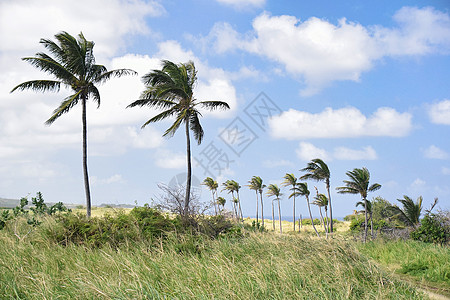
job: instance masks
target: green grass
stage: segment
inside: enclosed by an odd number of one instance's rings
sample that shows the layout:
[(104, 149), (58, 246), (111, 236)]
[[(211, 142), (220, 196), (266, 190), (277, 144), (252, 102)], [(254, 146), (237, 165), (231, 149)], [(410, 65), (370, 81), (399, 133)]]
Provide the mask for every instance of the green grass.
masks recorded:
[[(47, 240), (41, 229), (37, 229), (25, 239), (19, 242), (7, 229), (0, 232), (0, 299), (157, 299), (161, 298), (176, 299), (422, 299), (426, 297), (410, 285), (394, 278), (357, 251), (351, 243), (337, 239), (329, 240), (291, 234), (281, 236), (270, 233), (260, 234), (250, 233), (244, 238), (215, 240), (171, 235), (167, 241), (161, 244), (133, 243), (114, 249), (106, 246), (97, 250), (72, 244), (66, 247), (54, 244)], [(49, 220), (41, 226), (54, 226)]]
[(409, 279), (420, 285), (427, 287), (433, 287), (441, 291), (441, 293), (450, 296), (450, 247), (431, 244), (410, 240), (402, 240), (392, 241), (379, 240), (365, 244), (358, 244), (359, 250), (364, 254), (372, 258), (397, 274), (405, 275)]

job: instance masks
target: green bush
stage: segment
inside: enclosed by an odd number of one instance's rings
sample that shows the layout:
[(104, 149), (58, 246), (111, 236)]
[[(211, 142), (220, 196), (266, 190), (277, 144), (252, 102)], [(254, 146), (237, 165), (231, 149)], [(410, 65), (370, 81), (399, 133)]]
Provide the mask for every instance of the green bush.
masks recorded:
[[(350, 225), (350, 230), (353, 231), (360, 231), (364, 230), (364, 227), (365, 219), (363, 215), (358, 215), (357, 217), (352, 219)], [(373, 222), (373, 229), (376, 230), (381, 230), (389, 228), (392, 228), (392, 225), (385, 220), (376, 220), (376, 218)], [(368, 228), (370, 228), (371, 224), (369, 219), (368, 222)]]
[(442, 213), (438, 214), (427, 214), (421, 221), (420, 226), (411, 233), (411, 238), (415, 240), (424, 241), (422, 242), (441, 244), (441, 245), (449, 243), (450, 239), (450, 229), (448, 217)]
[[(307, 218), (303, 219), (302, 220), (302, 225), (312, 225), (311, 220), (310, 218), (306, 219)], [(319, 219), (315, 218), (314, 220), (313, 218), (314, 224), (315, 225), (320, 225), (320, 223), (321, 223)]]

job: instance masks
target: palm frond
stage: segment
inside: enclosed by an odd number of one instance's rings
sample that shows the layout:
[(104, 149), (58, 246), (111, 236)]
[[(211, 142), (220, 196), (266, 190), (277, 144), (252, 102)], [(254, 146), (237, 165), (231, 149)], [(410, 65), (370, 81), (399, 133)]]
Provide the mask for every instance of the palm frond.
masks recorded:
[(70, 86), (70, 83), (76, 79), (71, 72), (62, 65), (58, 63), (52, 59), (46, 59), (39, 57), (26, 57), (21, 60), (28, 62), (33, 66), (59, 79), (64, 83)]
[(141, 127), (142, 128), (146, 127), (148, 124), (158, 122), (164, 119), (169, 118), (176, 114), (178, 110), (174, 109), (170, 109), (162, 112), (159, 114), (153, 117), (143, 124)]
[(52, 92), (59, 92), (60, 88), (60, 82), (58, 81), (46, 80), (34, 80), (32, 81), (28, 81), (20, 84), (15, 87), (11, 90), (11, 93), (15, 91), (16, 90), (26, 90), (30, 89), (34, 91), (41, 92), (51, 91)]
[(50, 125), (63, 114), (68, 112), (74, 106), (78, 103), (79, 98), (82, 93), (82, 89), (76, 93), (64, 99), (64, 100), (60, 105), (58, 108), (53, 111), (53, 115), (45, 122), (45, 124)]
[(133, 75), (137, 75), (139, 74), (135, 71), (130, 69), (118, 69), (114, 70), (108, 71), (104, 73), (102, 72), (100, 76), (96, 78), (95, 83), (103, 83), (107, 81), (112, 78), (119, 78), (123, 76)]
[(189, 118), (189, 123), (191, 131), (194, 133), (194, 137), (199, 145), (201, 144), (204, 134), (203, 128), (202, 127), (200, 123), (199, 116), (198, 118), (199, 113), (197, 112), (192, 112)]
[(213, 110), (220, 109), (224, 110), (226, 109), (230, 109), (229, 105), (225, 102), (221, 101), (202, 101), (198, 103), (201, 107), (212, 111)]

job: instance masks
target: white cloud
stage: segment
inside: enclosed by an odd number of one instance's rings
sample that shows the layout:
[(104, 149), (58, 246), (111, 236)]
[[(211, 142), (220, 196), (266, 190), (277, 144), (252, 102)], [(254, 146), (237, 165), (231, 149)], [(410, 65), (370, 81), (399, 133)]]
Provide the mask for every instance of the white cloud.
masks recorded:
[(348, 80), (353, 81), (358, 81), (362, 73), (371, 69), (376, 61), (386, 56), (423, 55), (436, 52), (450, 52), (450, 18), (447, 14), (428, 7), (422, 9), (411, 7), (403, 7), (392, 17), (398, 26), (390, 28), (379, 26), (373, 26), (365, 27), (360, 24), (348, 21), (344, 17), (335, 24), (331, 24), (328, 20), (312, 17), (306, 20), (301, 20), (289, 15), (271, 16), (266, 12), (255, 18), (253, 22), (253, 31), (243, 34), (235, 31), (229, 23), (217, 23), (211, 30), (208, 36), (199, 40), (204, 43), (213, 43), (214, 50), (221, 53), (238, 49), (257, 54), (282, 65), (287, 72), (303, 81), (305, 86), (301, 93), (305, 96), (314, 94), (334, 81)]
[(333, 157), (339, 160), (376, 160), (377, 156), (376, 152), (371, 146), (367, 146), (360, 150), (351, 149), (346, 147), (338, 147), (334, 149)]
[(187, 162), (186, 154), (180, 153), (174, 153), (168, 150), (164, 149), (159, 149), (156, 153), (155, 163), (158, 167), (166, 169), (179, 169), (185, 167)]
[(434, 145), (432, 145), (427, 148), (423, 150), (424, 155), (426, 158), (435, 159), (444, 159), (442, 160), (448, 159), (449, 155), (447, 152)]
[(411, 120), (412, 116), (408, 113), (399, 113), (394, 108), (383, 107), (374, 112), (371, 116), (367, 117), (360, 112), (357, 108), (351, 107), (343, 108), (334, 110), (328, 107), (322, 112), (314, 114), (308, 112), (291, 109), (269, 119), (269, 124), (271, 135), (276, 138), (282, 138), (290, 140), (313, 138), (335, 138), (371, 136), (387, 136), (396, 137), (405, 136), (411, 131), (412, 127)]
[(73, 5), (73, 1), (67, 0), (56, 1), (48, 0), (33, 0), (24, 2), (10, 1), (0, 2), (0, 36), (2, 36), (2, 42), (0, 46), (0, 51), (13, 52), (18, 50), (29, 52), (35, 50), (40, 38), (52, 38), (56, 30), (64, 30), (74, 35), (82, 31), (86, 38), (97, 43), (95, 49), (97, 57), (110, 56), (115, 54), (124, 45), (129, 34), (148, 34), (151, 30), (146, 26), (145, 17), (150, 16), (159, 16), (165, 12), (164, 8), (156, 1), (142, 1), (100, 0), (96, 1), (84, 0), (77, 1), (77, 5)]
[(215, 0), (218, 2), (225, 5), (230, 6), (236, 9), (240, 10), (249, 8), (254, 7), (258, 8), (263, 6), (266, 2), (266, 0)]
[(423, 180), (419, 178), (417, 178), (410, 184), (409, 189), (412, 193), (419, 193), (423, 192), (423, 191), (426, 187), (426, 182)]
[(304, 161), (309, 161), (316, 158), (319, 158), (325, 161), (330, 161), (331, 159), (330, 155), (328, 154), (326, 150), (317, 147), (310, 143), (304, 142), (299, 143), (299, 147), (296, 151), (298, 158)]
[(450, 125), (450, 100), (446, 99), (439, 102), (433, 104), (429, 106), (428, 111), (428, 113), (432, 123), (439, 124)]
[(96, 176), (92, 176), (90, 177), (90, 181), (94, 186), (97, 185), (108, 185), (114, 183), (121, 183), (125, 182), (121, 175), (119, 174), (115, 174), (107, 178), (99, 178)]
[(330, 161), (334, 159), (339, 160), (377, 160), (377, 154), (375, 150), (370, 146), (363, 147), (361, 150), (348, 148), (349, 147), (335, 147), (332, 151), (328, 151), (324, 149), (317, 147), (310, 143), (306, 142), (301, 142), (296, 150), (298, 158), (304, 161), (309, 161), (313, 159), (318, 158), (322, 159), (326, 161)]

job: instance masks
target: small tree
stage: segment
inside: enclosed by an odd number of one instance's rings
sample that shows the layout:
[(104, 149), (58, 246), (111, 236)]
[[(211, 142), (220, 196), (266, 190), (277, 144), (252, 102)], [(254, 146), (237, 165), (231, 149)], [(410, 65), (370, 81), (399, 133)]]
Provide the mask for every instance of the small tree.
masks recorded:
[(280, 227), (280, 234), (282, 234), (282, 227), (281, 214), (280, 201), (279, 197), (282, 195), (279, 187), (275, 184), (270, 184), (268, 187), (267, 196), (273, 196), (277, 198), (275, 199), (278, 203), (279, 225)]

